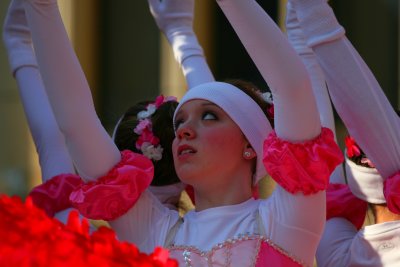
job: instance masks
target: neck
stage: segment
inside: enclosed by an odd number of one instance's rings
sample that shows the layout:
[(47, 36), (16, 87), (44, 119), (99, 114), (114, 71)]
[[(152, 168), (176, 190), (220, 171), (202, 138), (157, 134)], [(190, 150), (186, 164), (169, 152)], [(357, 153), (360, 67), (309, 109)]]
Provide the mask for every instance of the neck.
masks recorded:
[(400, 220), (400, 215), (394, 213), (389, 210), (386, 204), (370, 204), (371, 209), (373, 213), (375, 219), (375, 223), (377, 224), (387, 222)]
[(218, 183), (214, 183), (210, 186), (199, 187), (195, 187), (195, 201), (196, 211), (201, 211), (207, 209), (221, 206), (234, 205), (242, 203), (246, 201), (252, 197), (251, 177), (237, 176), (235, 177), (231, 176), (230, 179), (225, 179), (225, 184), (222, 179), (214, 180), (215, 181), (221, 181)]

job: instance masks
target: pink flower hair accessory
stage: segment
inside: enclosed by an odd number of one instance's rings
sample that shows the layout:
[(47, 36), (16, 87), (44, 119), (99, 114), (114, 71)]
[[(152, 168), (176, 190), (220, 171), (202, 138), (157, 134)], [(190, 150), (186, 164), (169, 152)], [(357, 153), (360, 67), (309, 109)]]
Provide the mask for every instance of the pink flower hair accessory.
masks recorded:
[(375, 166), (368, 158), (356, 142), (351, 136), (346, 136), (345, 138), (346, 152), (347, 157), (354, 162), (359, 165), (370, 168), (375, 168)]
[(163, 148), (161, 147), (159, 138), (154, 135), (152, 129), (152, 124), (151, 117), (156, 111), (160, 106), (167, 102), (173, 101), (177, 102), (177, 98), (172, 96), (165, 97), (161, 95), (156, 98), (155, 101), (147, 105), (146, 110), (140, 111), (137, 115), (139, 122), (135, 128), (134, 131), (139, 137), (135, 144), (137, 149), (141, 151), (149, 159), (157, 161), (162, 159)]

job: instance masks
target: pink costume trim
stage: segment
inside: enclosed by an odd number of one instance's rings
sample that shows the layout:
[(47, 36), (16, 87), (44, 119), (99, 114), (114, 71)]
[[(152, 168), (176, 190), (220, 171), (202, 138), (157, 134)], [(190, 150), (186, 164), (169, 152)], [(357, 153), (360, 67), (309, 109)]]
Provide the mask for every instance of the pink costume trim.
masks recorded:
[(60, 174), (52, 178), (44, 183), (33, 188), (29, 195), (36, 206), (42, 209), (46, 212), (48, 216), (53, 217), (55, 213), (59, 212), (71, 207), (71, 204), (69, 200), (70, 193), (76, 188), (82, 184), (83, 182), (80, 177), (74, 174)]
[(348, 185), (344, 184), (329, 184), (327, 191), (327, 220), (335, 217), (339, 217), (347, 219), (349, 221), (359, 230), (363, 225), (367, 211), (368, 203), (361, 199), (360, 199), (353, 195)]
[(257, 262), (255, 266), (258, 267), (270, 266), (277, 267), (297, 267), (306, 266), (305, 264), (297, 260), (296, 260), (294, 256), (288, 253), (273, 243), (271, 242), (262, 242), (258, 256)]
[(398, 214), (400, 214), (400, 171), (395, 174), (391, 176), (384, 181), (384, 194), (387, 204), (388, 207), (391, 212)]
[(136, 202), (139, 198), (142, 192), (146, 190), (151, 183), (154, 173), (152, 161), (143, 155), (135, 153), (131, 151), (126, 150), (121, 152), (121, 161), (108, 172), (108, 174), (100, 178), (96, 181), (83, 184), (71, 193), (70, 198), (72, 205), (84, 216), (91, 219), (113, 220), (126, 213)]
[(246, 234), (239, 237), (229, 239), (212, 247), (211, 250), (206, 251), (202, 251), (193, 246), (179, 245), (172, 245), (168, 247), (170, 253), (170, 257), (175, 259), (179, 262), (180, 266), (192, 267), (203, 266), (227, 266), (240, 267), (244, 266), (255, 267), (263, 267), (267, 266), (276, 267), (297, 267), (306, 266), (306, 264), (299, 260), (291, 254), (281, 248), (268, 238), (256, 234), (252, 235)]
[(334, 140), (333, 134), (330, 129), (323, 127), (319, 136), (312, 140), (301, 143), (292, 143), (279, 139), (273, 131), (264, 142), (264, 155), (263, 162), (267, 171), (276, 182), (286, 190), (293, 194), (300, 191), (305, 195), (313, 194), (327, 188), (329, 181), (329, 177), (335, 167), (343, 161), (343, 155), (340, 149)]

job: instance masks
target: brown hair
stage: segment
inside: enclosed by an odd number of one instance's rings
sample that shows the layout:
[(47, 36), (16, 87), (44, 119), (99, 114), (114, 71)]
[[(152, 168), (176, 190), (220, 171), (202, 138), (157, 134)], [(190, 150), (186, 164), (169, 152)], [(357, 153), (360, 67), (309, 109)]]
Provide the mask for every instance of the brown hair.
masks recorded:
[[(153, 160), (154, 168), (154, 178), (151, 185), (158, 186), (168, 185), (176, 183), (180, 181), (175, 171), (173, 160), (172, 147), (172, 143), (175, 136), (173, 125), (173, 114), (179, 102), (173, 101), (169, 101), (162, 104), (151, 116), (152, 127), (152, 131), (155, 136), (159, 138), (161, 147), (163, 148), (162, 158), (159, 160)], [(139, 112), (147, 109), (147, 105), (153, 101), (143, 101), (129, 108), (124, 114), (115, 132), (114, 141), (120, 151), (127, 149), (137, 153), (143, 153), (136, 148), (136, 142), (140, 136), (133, 131), (139, 122), (137, 115)]]
[(274, 118), (270, 111), (273, 110), (273, 105), (265, 101), (262, 97), (262, 93), (263, 93), (257, 86), (252, 83), (251, 82), (239, 79), (227, 79), (225, 82), (230, 84), (236, 87), (241, 90), (253, 99), (260, 107), (264, 113), (273, 128), (274, 126)]

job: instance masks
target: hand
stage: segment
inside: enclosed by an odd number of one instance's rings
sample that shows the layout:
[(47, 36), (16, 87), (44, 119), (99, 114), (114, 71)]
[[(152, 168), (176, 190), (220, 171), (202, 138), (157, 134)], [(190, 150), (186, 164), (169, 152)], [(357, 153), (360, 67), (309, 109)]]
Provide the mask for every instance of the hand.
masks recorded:
[(167, 38), (177, 30), (184, 28), (192, 30), (193, 26), (194, 0), (148, 0), (150, 11), (154, 18), (158, 27), (167, 37)]
[(3, 41), (5, 45), (6, 49), (8, 53), (9, 61), (13, 73), (14, 75), (17, 69), (23, 66), (37, 66), (37, 65), (32, 46), (30, 30), (29, 29), (25, 15), (25, 12), (23, 4), (23, 0), (12, 0), (7, 13), (3, 27)]
[(307, 44), (310, 48), (320, 44), (338, 39), (344, 36), (345, 32), (336, 19), (335, 15), (332, 9), (329, 5), (327, 0), (289, 0), (288, 4), (290, 4), (295, 11), (305, 37), (307, 40)]
[(286, 18), (285, 22), (288, 39), (292, 46), (296, 51), (298, 55), (307, 54), (312, 54), (312, 49), (307, 46), (305, 37), (303, 32), (300, 26), (300, 24), (297, 18), (297, 15), (295, 10), (290, 1), (287, 4)]

